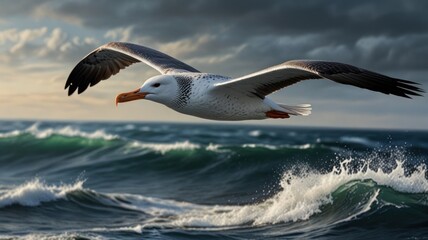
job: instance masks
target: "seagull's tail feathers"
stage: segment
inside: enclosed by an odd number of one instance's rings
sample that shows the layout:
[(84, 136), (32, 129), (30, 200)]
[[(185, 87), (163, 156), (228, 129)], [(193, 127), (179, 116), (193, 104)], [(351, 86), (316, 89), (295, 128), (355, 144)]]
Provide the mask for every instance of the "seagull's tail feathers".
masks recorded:
[[(312, 108), (310, 104), (302, 104), (294, 106), (286, 105), (281, 103), (277, 103), (270, 99), (266, 97), (264, 99), (264, 103), (270, 107), (271, 107), (273, 112), (280, 113), (287, 115), (289, 118), (289, 115), (302, 116), (307, 116), (311, 114), (311, 112)], [(278, 118), (277, 114), (271, 114), (267, 115), (270, 119), (272, 115), (274, 119), (275, 118)], [(283, 118), (285, 117), (279, 116), (279, 118)]]
[(307, 116), (311, 114), (311, 112), (312, 108), (310, 104), (300, 104), (295, 106), (291, 106), (279, 103), (277, 103), (278, 105), (279, 106), (284, 109), (284, 111), (291, 115), (302, 116)]

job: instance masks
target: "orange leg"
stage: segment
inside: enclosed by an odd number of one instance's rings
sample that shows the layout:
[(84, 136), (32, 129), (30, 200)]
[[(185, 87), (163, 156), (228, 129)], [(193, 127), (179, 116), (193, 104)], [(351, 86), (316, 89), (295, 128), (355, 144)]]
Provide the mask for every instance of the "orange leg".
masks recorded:
[(265, 113), (268, 118), (288, 118), (290, 117), (288, 113), (275, 110), (270, 110), (272, 111), (269, 111)]

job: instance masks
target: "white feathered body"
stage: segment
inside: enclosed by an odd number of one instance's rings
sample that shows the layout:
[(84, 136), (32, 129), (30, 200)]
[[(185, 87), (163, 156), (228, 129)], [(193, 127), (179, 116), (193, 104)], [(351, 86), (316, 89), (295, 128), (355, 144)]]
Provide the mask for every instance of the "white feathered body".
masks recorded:
[[(205, 73), (184, 73), (172, 75), (174, 78), (178, 79), (179, 84), (190, 84), (190, 90), (184, 104), (180, 102), (172, 104), (169, 107), (181, 113), (196, 116), (202, 118), (214, 120), (225, 120), (230, 121), (258, 119), (266, 119), (266, 113), (276, 107), (270, 105), (274, 102), (267, 98), (262, 99), (254, 95), (252, 96), (222, 89), (217, 89), (215, 84), (231, 80), (229, 77)], [(180, 82), (182, 78), (187, 79), (188, 82)], [(179, 90), (178, 94), (186, 94)]]

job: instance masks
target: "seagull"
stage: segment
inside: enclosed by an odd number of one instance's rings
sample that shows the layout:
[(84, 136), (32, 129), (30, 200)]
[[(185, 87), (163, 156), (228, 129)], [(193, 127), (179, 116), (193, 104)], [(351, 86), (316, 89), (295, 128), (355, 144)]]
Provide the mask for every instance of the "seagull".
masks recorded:
[(196, 69), (162, 52), (143, 46), (131, 43), (119, 42), (111, 42), (97, 48), (81, 60), (70, 73), (65, 85), (69, 96), (77, 90), (78, 94), (82, 93), (90, 86), (94, 86), (102, 80), (106, 80), (131, 64), (142, 62), (159, 71), (162, 74), (150, 78), (143, 83), (141, 87), (135, 90), (117, 95), (116, 104), (142, 99), (150, 100), (164, 105), (178, 112), (206, 119), (231, 121), (276, 118), (283, 119), (292, 116), (308, 116), (311, 112), (311, 105), (307, 104), (292, 106), (276, 102), (267, 96), (276, 91), (302, 81), (313, 79), (328, 79), (340, 84), (344, 84), (392, 95), (408, 98), (412, 96), (420, 96), (425, 91), (418, 87), (418, 83), (390, 77), (347, 64), (335, 62), (312, 60), (291, 60), (242, 77), (235, 78), (209, 73), (202, 73)]

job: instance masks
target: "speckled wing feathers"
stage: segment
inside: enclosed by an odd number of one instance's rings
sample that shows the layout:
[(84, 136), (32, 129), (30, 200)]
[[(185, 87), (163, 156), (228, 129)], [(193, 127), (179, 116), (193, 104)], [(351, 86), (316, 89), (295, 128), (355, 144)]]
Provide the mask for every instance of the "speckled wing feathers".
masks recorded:
[(164, 74), (172, 72), (200, 72), (189, 65), (158, 51), (142, 46), (130, 43), (112, 42), (98, 48), (89, 54), (76, 65), (70, 74), (65, 85), (65, 89), (68, 89), (68, 95), (73, 94), (77, 89), (79, 94), (85, 91), (88, 86), (93, 86), (102, 80), (108, 79), (110, 77), (131, 64), (139, 62), (143, 62)]
[(421, 96), (424, 91), (420, 88), (416, 87), (417, 83), (405, 80), (390, 77), (350, 65), (336, 62), (301, 60), (295, 60), (286, 62), (282, 64), (265, 69), (255, 73), (231, 80), (227, 82), (217, 84), (218, 89), (230, 88), (240, 91), (247, 91), (247, 93), (261, 98), (280, 89), (288, 86), (303, 80), (325, 78), (343, 84), (351, 85), (387, 94), (391, 94), (403, 97), (410, 98), (410, 96)]

